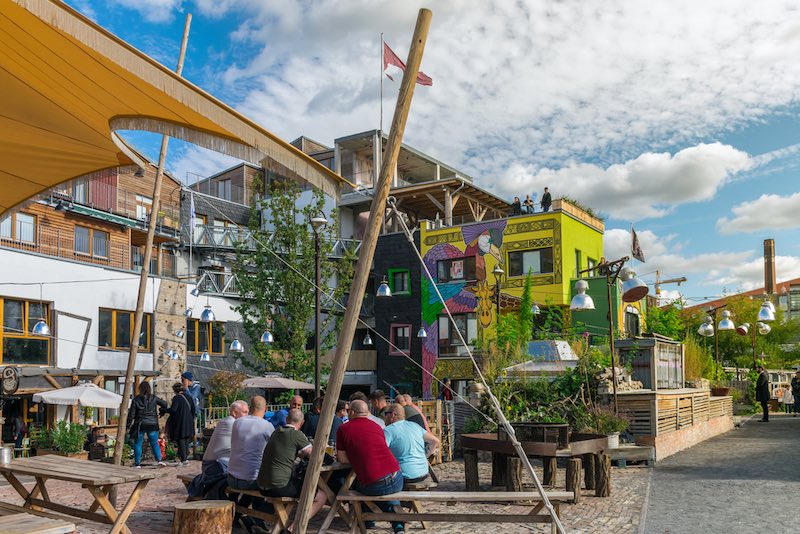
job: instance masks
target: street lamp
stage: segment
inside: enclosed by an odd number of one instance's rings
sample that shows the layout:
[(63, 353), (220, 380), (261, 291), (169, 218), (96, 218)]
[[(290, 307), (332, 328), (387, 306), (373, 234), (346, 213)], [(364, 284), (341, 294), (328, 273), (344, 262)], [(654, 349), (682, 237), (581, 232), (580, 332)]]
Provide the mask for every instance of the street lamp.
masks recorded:
[[(618, 279), (622, 279), (622, 293), (621, 297), (623, 302), (636, 302), (647, 296), (648, 288), (646, 284), (636, 277), (635, 273), (632, 269), (623, 267), (624, 263), (630, 259), (626, 256), (617, 260), (603, 263), (596, 267), (579, 271), (579, 275), (595, 270), (605, 274), (607, 284), (609, 335), (610, 354), (612, 371), (612, 384), (614, 413), (618, 413), (614, 336), (614, 330), (612, 308), (612, 284), (616, 284)], [(585, 293), (589, 286), (585, 280), (578, 280), (575, 285), (576, 294), (571, 301), (570, 309), (574, 311), (593, 310), (594, 304), (592, 298)]]
[(314, 232), (315, 252), (315, 354), (314, 359), (315, 379), (314, 383), (315, 389), (315, 398), (320, 398), (320, 362), (321, 342), (320, 338), (321, 334), (321, 267), (321, 246), (320, 231), (327, 226), (328, 222), (321, 211), (320, 214), (310, 219), (310, 223)]
[(753, 358), (753, 368), (757, 369), (757, 354), (756, 350), (757, 342), (757, 333), (764, 336), (770, 333), (771, 327), (767, 323), (775, 320), (774, 313), (770, 308), (771, 303), (767, 300), (762, 305), (757, 317), (756, 327), (752, 329), (749, 323), (743, 323), (736, 329), (737, 333), (743, 336), (750, 335), (751, 339)]
[(715, 348), (714, 357), (716, 363), (715, 372), (715, 378), (719, 380), (719, 370), (721, 363), (719, 355), (718, 330), (732, 330), (736, 327), (730, 317), (731, 313), (726, 310), (722, 312), (722, 319), (715, 329), (717, 313), (720, 309), (724, 308), (725, 304), (707, 310), (708, 315), (705, 319), (704, 323), (698, 328), (698, 334), (705, 337), (714, 337)]
[(503, 270), (498, 263), (494, 268), (492, 272), (495, 278), (496, 282), (495, 291), (496, 302), (497, 320), (499, 324), (501, 299), (500, 297), (501, 281), (504, 274), (504, 270)]

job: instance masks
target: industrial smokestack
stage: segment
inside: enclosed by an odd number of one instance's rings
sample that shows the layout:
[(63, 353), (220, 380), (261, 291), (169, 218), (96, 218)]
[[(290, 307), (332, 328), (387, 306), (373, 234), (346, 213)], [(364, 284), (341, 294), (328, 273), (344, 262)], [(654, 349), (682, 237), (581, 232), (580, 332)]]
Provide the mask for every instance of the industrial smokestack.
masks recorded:
[(775, 253), (775, 246), (774, 239), (764, 239), (764, 270), (765, 292), (766, 294), (771, 295), (775, 293), (776, 285)]

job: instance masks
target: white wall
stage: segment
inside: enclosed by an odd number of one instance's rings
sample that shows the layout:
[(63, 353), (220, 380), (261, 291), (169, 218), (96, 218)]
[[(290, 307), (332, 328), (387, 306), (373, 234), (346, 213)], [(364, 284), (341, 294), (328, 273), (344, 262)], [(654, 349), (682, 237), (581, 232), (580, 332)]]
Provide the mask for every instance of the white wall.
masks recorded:
[[(0, 296), (33, 300), (40, 300), (40, 283), (44, 282), (42, 300), (51, 304), (51, 308), (92, 319), (91, 326), (81, 368), (86, 369), (112, 369), (125, 370), (128, 358), (128, 351), (101, 351), (97, 350), (99, 307), (135, 311), (140, 276), (138, 274), (119, 271), (8, 250), (0, 249)], [(86, 322), (60, 316), (50, 330), (57, 334), (55, 357), (52, 363), (59, 368), (73, 368), (77, 367)], [(157, 278), (149, 278), (144, 309), (145, 313), (152, 313), (160, 282)], [(136, 370), (153, 370), (153, 353), (139, 353), (136, 365)], [(32, 282), (36, 285), (19, 285)]]

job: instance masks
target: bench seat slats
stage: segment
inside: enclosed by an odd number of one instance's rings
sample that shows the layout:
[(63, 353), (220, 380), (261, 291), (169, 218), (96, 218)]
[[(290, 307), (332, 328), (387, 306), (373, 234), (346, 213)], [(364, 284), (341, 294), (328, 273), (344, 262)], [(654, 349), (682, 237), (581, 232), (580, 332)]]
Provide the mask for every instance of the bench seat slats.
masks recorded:
[[(337, 499), (343, 501), (388, 501), (392, 500), (434, 502), (467, 502), (524, 501), (542, 501), (541, 496), (536, 492), (479, 492), (405, 491), (383, 496), (368, 496), (352, 491), (338, 495)], [(574, 499), (574, 493), (569, 491), (549, 491), (545, 493), (550, 501), (568, 501)]]

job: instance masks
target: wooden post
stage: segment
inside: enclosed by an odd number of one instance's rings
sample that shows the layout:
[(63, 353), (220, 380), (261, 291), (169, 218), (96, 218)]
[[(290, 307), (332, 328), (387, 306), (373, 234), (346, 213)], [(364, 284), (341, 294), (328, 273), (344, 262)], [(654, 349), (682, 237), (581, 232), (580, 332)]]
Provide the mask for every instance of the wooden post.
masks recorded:
[(610, 495), (611, 485), (611, 460), (609, 455), (605, 454), (598, 454), (596, 458), (597, 462), (595, 468), (596, 479), (595, 492), (595, 496), (600, 497), (607, 497)]
[[(161, 187), (169, 137), (164, 135), (162, 139), (158, 166), (154, 183), (151, 212), (150, 214), (143, 262), (140, 278), (136, 308), (134, 314), (133, 336), (126, 371), (126, 377), (119, 412), (119, 421), (113, 458), (115, 466), (121, 464), (123, 447), (125, 440), (126, 421), (133, 382), (133, 377), (138, 349), (138, 340), (141, 329), (152, 249), (160, 205)], [(182, 72), (192, 15), (187, 14), (179, 57), (176, 72), (180, 76)], [(110, 494), (111, 501), (115, 505), (116, 497), (116, 484)]]
[(582, 462), (580, 457), (574, 457), (568, 459), (566, 474), (566, 491), (574, 491), (574, 495), (573, 503), (577, 504), (580, 500), (581, 492), (581, 478)]
[(464, 449), (463, 452), (464, 458), (465, 480), (465, 491), (479, 491), (480, 489), (478, 466), (478, 455), (477, 450), (471, 449)]
[(172, 534), (228, 534), (232, 531), (234, 515), (234, 503), (229, 501), (216, 501), (202, 500), (183, 503), (175, 505)]
[(505, 486), (507, 481), (507, 464), (506, 460), (509, 456), (501, 453), (492, 452), (492, 475), (491, 486)]
[(544, 457), (542, 461), (543, 461), (543, 479), (542, 483), (546, 486), (554, 486), (555, 484), (557, 468), (557, 461), (556, 457)]
[(518, 492), (522, 491), (522, 465), (520, 459), (514, 456), (504, 456), (506, 459), (506, 490), (511, 491)]
[(585, 489), (590, 490), (595, 489), (595, 470), (596, 458), (595, 454), (585, 454), (584, 457), (584, 473)]
[[(418, 73), (432, 16), (431, 10), (421, 9), (419, 13), (388, 138), (379, 181), (375, 188), (366, 229), (359, 254), (343, 320), (314, 441), (319, 444), (327, 444), (347, 364), (376, 247), (391, 185), (391, 174), (397, 162)], [(311, 454), (298, 506), (294, 532), (303, 534), (307, 531), (311, 506), (316, 492), (325, 447), (314, 447)]]

